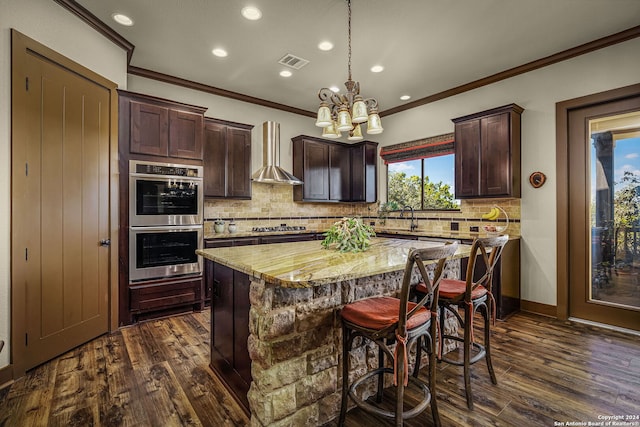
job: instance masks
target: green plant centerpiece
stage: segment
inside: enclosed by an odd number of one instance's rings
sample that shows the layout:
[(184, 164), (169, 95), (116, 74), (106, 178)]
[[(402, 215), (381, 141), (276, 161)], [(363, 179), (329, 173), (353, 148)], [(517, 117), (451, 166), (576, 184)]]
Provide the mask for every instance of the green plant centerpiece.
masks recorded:
[(325, 238), (321, 244), (324, 249), (328, 249), (333, 245), (338, 252), (359, 252), (366, 251), (370, 245), (370, 238), (376, 236), (372, 227), (364, 224), (360, 218), (355, 218), (345, 217), (333, 224), (324, 234)]

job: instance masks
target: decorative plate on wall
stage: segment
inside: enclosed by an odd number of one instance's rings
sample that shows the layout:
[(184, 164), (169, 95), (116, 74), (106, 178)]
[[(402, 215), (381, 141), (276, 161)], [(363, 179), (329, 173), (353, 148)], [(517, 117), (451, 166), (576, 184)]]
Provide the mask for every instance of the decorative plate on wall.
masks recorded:
[(535, 188), (539, 188), (544, 184), (546, 180), (546, 175), (541, 172), (537, 171), (535, 172), (534, 172), (530, 175), (529, 180), (530, 184)]

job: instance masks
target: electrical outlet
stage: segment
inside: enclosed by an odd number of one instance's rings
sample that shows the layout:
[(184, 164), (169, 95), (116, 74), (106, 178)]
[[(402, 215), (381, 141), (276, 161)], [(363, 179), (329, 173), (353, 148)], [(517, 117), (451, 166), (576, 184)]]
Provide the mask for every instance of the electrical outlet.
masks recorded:
[(451, 222), (450, 225), (450, 230), (453, 231), (458, 231), (459, 229), (459, 223), (457, 222)]
[(479, 227), (477, 226), (470, 226), (470, 232), (479, 232)]

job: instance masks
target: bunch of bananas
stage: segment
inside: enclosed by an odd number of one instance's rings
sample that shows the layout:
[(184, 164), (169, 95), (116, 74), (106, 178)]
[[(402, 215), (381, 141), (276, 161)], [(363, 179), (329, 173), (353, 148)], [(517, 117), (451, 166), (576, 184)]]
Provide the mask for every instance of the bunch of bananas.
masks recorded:
[(495, 207), (492, 207), (490, 211), (482, 215), (483, 220), (484, 219), (491, 220), (495, 220), (499, 217), (500, 213), (501, 212), (499, 208)]

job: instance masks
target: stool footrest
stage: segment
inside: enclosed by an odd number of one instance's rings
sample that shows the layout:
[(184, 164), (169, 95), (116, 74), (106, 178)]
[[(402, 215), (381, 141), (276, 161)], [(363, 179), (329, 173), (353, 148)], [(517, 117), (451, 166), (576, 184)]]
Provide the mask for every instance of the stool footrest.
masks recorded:
[[(475, 342), (470, 343), (474, 349), (478, 351), (474, 356), (470, 358), (470, 364), (473, 364), (485, 357), (486, 351), (485, 346)], [(453, 365), (460, 366), (464, 366), (464, 361), (460, 361), (449, 359), (444, 356), (441, 356), (440, 360)], [(463, 338), (455, 336), (443, 335), (442, 338), (445, 339), (456, 340), (454, 341), (464, 342)]]
[[(356, 394), (356, 388), (364, 382), (374, 376), (385, 374), (394, 375), (393, 368), (382, 367), (371, 371), (360, 378), (353, 382), (349, 389), (349, 395), (353, 400), (357, 406), (368, 412), (374, 413), (384, 417), (394, 419), (396, 415), (394, 411), (388, 411), (371, 404), (367, 401), (360, 399)], [(408, 419), (417, 416), (429, 406), (432, 396), (427, 384), (415, 377), (409, 375), (409, 382), (417, 386), (423, 393), (423, 397), (417, 405), (410, 409), (403, 412), (402, 419)]]

